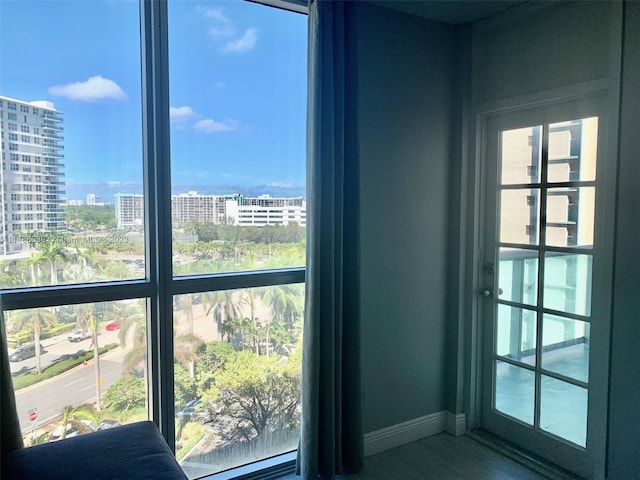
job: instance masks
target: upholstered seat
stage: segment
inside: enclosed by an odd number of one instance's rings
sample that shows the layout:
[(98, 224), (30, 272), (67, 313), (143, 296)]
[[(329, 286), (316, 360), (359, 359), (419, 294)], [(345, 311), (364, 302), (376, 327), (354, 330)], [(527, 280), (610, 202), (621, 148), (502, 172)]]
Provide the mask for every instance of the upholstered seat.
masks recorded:
[(117, 480), (129, 479), (180, 480), (187, 479), (157, 428), (152, 422), (145, 421), (75, 437), (56, 442), (15, 450), (3, 456), (2, 479), (23, 480), (29, 479), (46, 480)]

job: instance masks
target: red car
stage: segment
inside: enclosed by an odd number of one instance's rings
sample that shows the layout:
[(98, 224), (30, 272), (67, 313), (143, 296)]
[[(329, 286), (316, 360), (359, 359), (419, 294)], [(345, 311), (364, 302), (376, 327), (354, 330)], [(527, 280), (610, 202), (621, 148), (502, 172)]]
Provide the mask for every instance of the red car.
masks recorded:
[(111, 331), (118, 330), (120, 327), (120, 322), (115, 320), (108, 322), (105, 326), (105, 330), (107, 331)]

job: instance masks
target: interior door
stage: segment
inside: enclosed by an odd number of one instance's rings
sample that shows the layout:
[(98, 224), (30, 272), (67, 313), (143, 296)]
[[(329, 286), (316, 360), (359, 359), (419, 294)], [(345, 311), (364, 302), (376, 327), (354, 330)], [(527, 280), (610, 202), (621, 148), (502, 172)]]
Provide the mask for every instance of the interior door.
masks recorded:
[(606, 236), (606, 190), (604, 156), (605, 124), (599, 97), (586, 100), (495, 115), (488, 118), (483, 136), (486, 168), (485, 231), (482, 275), (480, 293), (483, 299), (482, 386), (482, 427), (534, 453), (586, 478), (603, 477), (608, 345), (611, 241)]

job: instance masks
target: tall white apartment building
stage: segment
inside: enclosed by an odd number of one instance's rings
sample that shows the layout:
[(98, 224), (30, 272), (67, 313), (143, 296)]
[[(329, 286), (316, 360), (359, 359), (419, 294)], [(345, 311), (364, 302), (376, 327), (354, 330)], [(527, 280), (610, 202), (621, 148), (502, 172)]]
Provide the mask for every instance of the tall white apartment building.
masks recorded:
[(217, 224), (221, 223), (226, 214), (225, 203), (228, 197), (213, 194), (209, 195), (200, 195), (195, 191), (188, 192), (176, 195), (172, 195), (172, 218), (173, 222), (178, 224), (187, 223), (191, 221), (196, 221), (200, 223), (213, 223)]
[(61, 231), (65, 229), (64, 188), (63, 138), (62, 113), (56, 110), (52, 102), (44, 101), (35, 101), (27, 102), (7, 97), (0, 96), (0, 129), (2, 140), (2, 157), (0, 173), (1, 180), (0, 185), (2, 196), (0, 223), (0, 254), (5, 255), (19, 252), (28, 246), (20, 240), (20, 234), (29, 231)]
[(117, 193), (115, 196), (115, 210), (117, 225), (117, 229), (141, 229), (144, 225), (144, 196), (141, 194)]
[[(201, 223), (219, 224), (227, 222), (240, 226), (286, 225), (296, 223), (301, 226), (306, 226), (306, 199), (302, 197), (273, 197), (266, 195), (255, 197), (246, 197), (239, 194), (221, 195), (209, 194), (201, 195), (194, 191), (171, 196), (172, 212), (172, 220), (175, 226), (194, 221)], [(127, 229), (135, 229), (141, 227), (144, 223), (144, 196), (140, 194), (120, 193), (115, 195), (115, 211), (118, 228)]]

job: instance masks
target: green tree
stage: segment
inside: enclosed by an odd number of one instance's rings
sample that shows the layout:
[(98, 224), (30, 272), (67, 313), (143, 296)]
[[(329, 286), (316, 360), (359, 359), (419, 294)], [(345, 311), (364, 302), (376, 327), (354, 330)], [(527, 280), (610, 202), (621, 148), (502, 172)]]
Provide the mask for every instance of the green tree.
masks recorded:
[(272, 321), (266, 322), (263, 327), (265, 331), (267, 348), (267, 356), (270, 356), (270, 346), (274, 342), (272, 328), (272, 324), (284, 324), (284, 327), (279, 326), (275, 327), (275, 332), (277, 336), (275, 343), (279, 341), (290, 342), (282, 332), (290, 332), (297, 318), (300, 314), (300, 298), (298, 294), (299, 290), (293, 285), (274, 285), (261, 288), (260, 291), (263, 303), (268, 306), (272, 314)]
[[(131, 345), (131, 348), (125, 356), (124, 363), (124, 373), (129, 376), (140, 364), (144, 362), (143, 370), (146, 378), (146, 358), (147, 354), (146, 347), (146, 320), (143, 314), (135, 314), (124, 317), (121, 322), (121, 327), (118, 334), (118, 337), (122, 348), (125, 349), (128, 343)], [(127, 342), (129, 337), (133, 338), (131, 342)]]
[(219, 371), (221, 371), (229, 361), (233, 359), (237, 353), (229, 342), (213, 341), (207, 343), (203, 351), (199, 351), (199, 367), (196, 373), (196, 377), (201, 393), (208, 389), (215, 381), (215, 377)]
[(192, 294), (186, 294), (184, 295), (179, 295), (175, 296), (176, 303), (178, 308), (184, 312), (187, 321), (188, 331), (188, 335), (193, 335), (193, 322), (194, 318), (193, 311), (193, 301)]
[(93, 431), (90, 427), (83, 422), (83, 420), (90, 422), (94, 425), (98, 425), (97, 415), (94, 407), (88, 404), (81, 404), (77, 406), (66, 405), (63, 409), (61, 423), (60, 425), (61, 431), (60, 439), (64, 439), (66, 436), (67, 425), (70, 424), (80, 433), (88, 433)]
[(235, 428), (240, 435), (248, 440), (267, 431), (274, 431), (292, 427), (299, 422), (300, 388), (300, 367), (295, 357), (278, 359), (274, 357), (256, 356), (250, 351), (243, 351), (236, 354), (216, 376), (216, 383), (203, 396), (204, 403), (216, 403), (222, 405), (222, 413), (231, 416), (235, 421)]
[(85, 269), (88, 267), (89, 263), (93, 258), (93, 253), (87, 248), (81, 248), (75, 247), (76, 252), (74, 255), (74, 259)]
[(115, 205), (106, 205), (102, 206), (96, 205), (84, 205), (82, 206), (68, 206), (66, 212), (66, 220), (69, 227), (81, 230), (92, 230), (98, 227), (104, 227), (108, 229), (116, 229)]
[(234, 296), (234, 290), (225, 290), (223, 291), (207, 292), (202, 294), (204, 304), (209, 306), (205, 314), (213, 313), (213, 318), (216, 324), (221, 341), (223, 338), (223, 333), (227, 333), (227, 340), (231, 343), (231, 336), (234, 332), (230, 330), (230, 325), (225, 326), (225, 322), (231, 322), (236, 319), (242, 317), (241, 304)]
[(58, 259), (65, 261), (67, 260), (67, 254), (66, 249), (59, 244), (55, 238), (54, 239), (41, 243), (38, 246), (39, 254), (43, 260), (48, 262), (50, 266), (50, 281), (51, 285), (58, 285), (58, 280), (57, 272), (58, 268)]
[(247, 319), (249, 323), (248, 330), (249, 337), (255, 350), (256, 355), (259, 355), (260, 331), (260, 326), (256, 314), (256, 289), (252, 288), (249, 288), (245, 297), (243, 300), (249, 307), (250, 317)]
[(146, 395), (146, 388), (143, 378), (132, 376), (126, 376), (121, 378), (109, 387), (105, 393), (104, 398), (105, 409), (110, 411), (117, 412), (127, 411), (132, 409), (145, 407)]
[(38, 285), (38, 280), (40, 273), (40, 265), (44, 259), (42, 255), (37, 253), (31, 252), (29, 258), (29, 262), (31, 277), (31, 285), (34, 286)]
[(57, 317), (53, 310), (49, 308), (38, 308), (34, 309), (28, 309), (11, 312), (11, 318), (13, 322), (14, 328), (18, 331), (27, 326), (32, 326), (34, 335), (34, 339), (36, 358), (36, 373), (40, 375), (41, 371), (40, 334), (43, 326), (49, 327), (57, 324)]
[(76, 319), (76, 323), (81, 330), (91, 332), (91, 344), (93, 348), (94, 369), (95, 379), (96, 405), (96, 410), (101, 411), (101, 386), (102, 382), (101, 375), (98, 336), (98, 323), (96, 315), (96, 304), (79, 304), (74, 306)]
[(178, 363), (174, 363), (174, 392), (176, 408), (180, 408), (190, 401), (196, 398), (197, 394), (197, 385), (196, 381), (184, 367)]
[(183, 335), (185, 336), (176, 337), (174, 341), (174, 360), (181, 364), (188, 370), (191, 377), (195, 377), (195, 364), (199, 359), (197, 351), (201, 349), (201, 346), (205, 343), (199, 337), (192, 335)]

